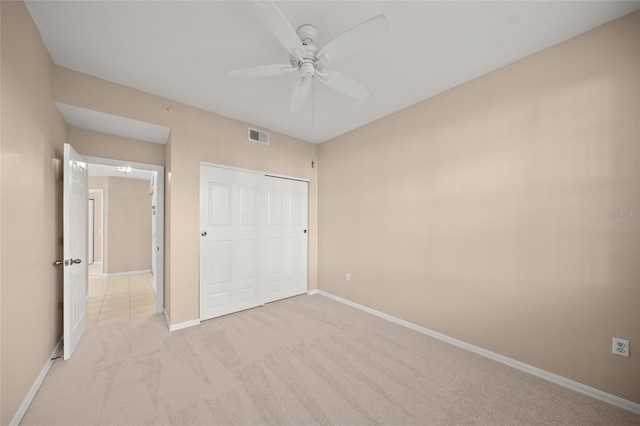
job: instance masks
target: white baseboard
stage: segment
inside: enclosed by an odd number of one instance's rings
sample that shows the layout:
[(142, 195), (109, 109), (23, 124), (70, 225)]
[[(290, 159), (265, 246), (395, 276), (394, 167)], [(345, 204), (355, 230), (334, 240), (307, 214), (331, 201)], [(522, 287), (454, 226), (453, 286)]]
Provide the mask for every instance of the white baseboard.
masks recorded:
[(331, 294), (322, 290), (316, 292), (321, 295), (392, 322), (437, 339), (448, 343), (519, 370), (599, 400), (634, 413), (640, 415), (640, 404), (630, 401), (583, 384), (510, 358), (484, 349), (456, 339), (426, 328), (392, 316)]
[(146, 270), (126, 271), (127, 272), (111, 273), (103, 274), (103, 277), (114, 277), (132, 275), (143, 274), (152, 272), (151, 271), (151, 269), (146, 269)]
[(63, 340), (62, 336), (45, 363), (45, 364), (28, 393), (9, 424), (12, 426), (17, 426), (21, 421), (48, 373), (53, 365), (54, 359), (63, 349)]
[(311, 290), (306, 293), (309, 295), (314, 295), (318, 294), (318, 290), (316, 288), (315, 290)]
[(170, 332), (171, 332), (198, 325), (200, 324), (200, 319), (188, 321), (176, 324), (171, 324), (168, 314), (168, 313), (165, 308), (164, 313), (164, 315), (167, 326)]

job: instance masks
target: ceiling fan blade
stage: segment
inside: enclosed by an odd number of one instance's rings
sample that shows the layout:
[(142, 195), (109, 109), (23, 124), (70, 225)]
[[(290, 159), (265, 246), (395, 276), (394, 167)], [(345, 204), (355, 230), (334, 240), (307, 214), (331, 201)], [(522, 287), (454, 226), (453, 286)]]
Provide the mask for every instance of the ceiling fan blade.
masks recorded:
[(231, 71), (226, 72), (225, 75), (232, 78), (249, 78), (269, 76), (284, 74), (288, 72), (298, 69), (289, 65), (278, 65), (267, 65), (249, 68), (242, 69)]
[(366, 21), (343, 33), (329, 42), (317, 52), (316, 57), (322, 64), (328, 64), (337, 62), (355, 53), (365, 46), (370, 46), (377, 37), (389, 31), (389, 26), (385, 14), (382, 13)]
[(320, 81), (329, 87), (339, 92), (365, 102), (371, 95), (371, 92), (364, 86), (341, 73), (331, 70), (323, 70), (321, 73), (317, 72)]
[(309, 77), (301, 77), (296, 83), (294, 87), (291, 102), (291, 112), (296, 113), (300, 111), (303, 107), (308, 97), (310, 92), (312, 79)]
[(271, 0), (265, 1), (256, 0), (252, 2), (271, 31), (282, 45), (293, 55), (299, 59), (303, 59), (305, 52), (304, 46), (291, 25), (282, 13)]

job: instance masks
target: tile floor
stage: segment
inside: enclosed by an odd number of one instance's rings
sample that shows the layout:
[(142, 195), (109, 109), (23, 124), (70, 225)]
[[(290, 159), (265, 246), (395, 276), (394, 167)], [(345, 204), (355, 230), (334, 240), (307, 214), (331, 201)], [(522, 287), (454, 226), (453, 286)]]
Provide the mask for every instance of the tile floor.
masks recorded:
[(152, 287), (152, 273), (112, 277), (89, 276), (89, 299), (86, 306), (86, 327), (92, 327), (119, 322), (146, 315), (152, 315), (156, 313), (156, 297)]

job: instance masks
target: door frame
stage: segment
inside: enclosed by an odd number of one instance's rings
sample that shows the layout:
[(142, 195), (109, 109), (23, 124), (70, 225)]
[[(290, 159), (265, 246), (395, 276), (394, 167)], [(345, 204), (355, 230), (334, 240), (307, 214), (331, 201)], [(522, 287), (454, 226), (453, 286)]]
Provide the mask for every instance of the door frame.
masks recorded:
[(221, 164), (205, 162), (201, 161), (199, 165), (209, 166), (231, 170), (256, 174), (278, 178), (301, 181), (305, 182), (310, 183), (310, 179), (280, 174), (268, 172), (269, 171), (262, 171), (242, 168), (225, 165)]
[[(100, 231), (100, 254), (101, 252), (100, 261), (100, 275), (103, 275), (104, 271), (104, 261), (103, 263), (104, 255), (104, 190), (100, 188), (94, 189), (89, 189), (89, 194), (100, 194), (100, 200), (101, 198), (100, 207), (100, 223), (98, 224)], [(93, 261), (95, 262), (95, 255)], [(96, 225), (94, 222), (94, 228)]]
[(129, 166), (135, 169), (157, 172), (157, 177), (155, 189), (158, 194), (158, 204), (156, 210), (157, 221), (156, 223), (157, 245), (158, 249), (157, 254), (156, 288), (157, 302), (156, 312), (162, 314), (164, 311), (164, 268), (165, 264), (164, 259), (164, 219), (165, 175), (165, 166), (151, 164), (89, 156), (82, 156), (87, 163), (91, 163), (112, 166)]
[(91, 265), (95, 263), (95, 244), (94, 239), (95, 229), (95, 200), (89, 196), (87, 201), (88, 203), (88, 213), (89, 213), (87, 218), (88, 222), (87, 226), (88, 230), (87, 237), (88, 242), (87, 245), (88, 256), (87, 261), (87, 265)]

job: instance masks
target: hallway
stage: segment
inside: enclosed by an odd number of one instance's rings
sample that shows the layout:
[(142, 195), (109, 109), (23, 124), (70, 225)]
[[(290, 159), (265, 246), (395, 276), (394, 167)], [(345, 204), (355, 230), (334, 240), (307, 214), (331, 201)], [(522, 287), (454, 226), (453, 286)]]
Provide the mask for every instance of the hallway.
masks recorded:
[(156, 314), (156, 296), (152, 287), (152, 281), (153, 277), (151, 273), (112, 277), (89, 276), (89, 297), (86, 307), (86, 328), (120, 322), (144, 316)]

